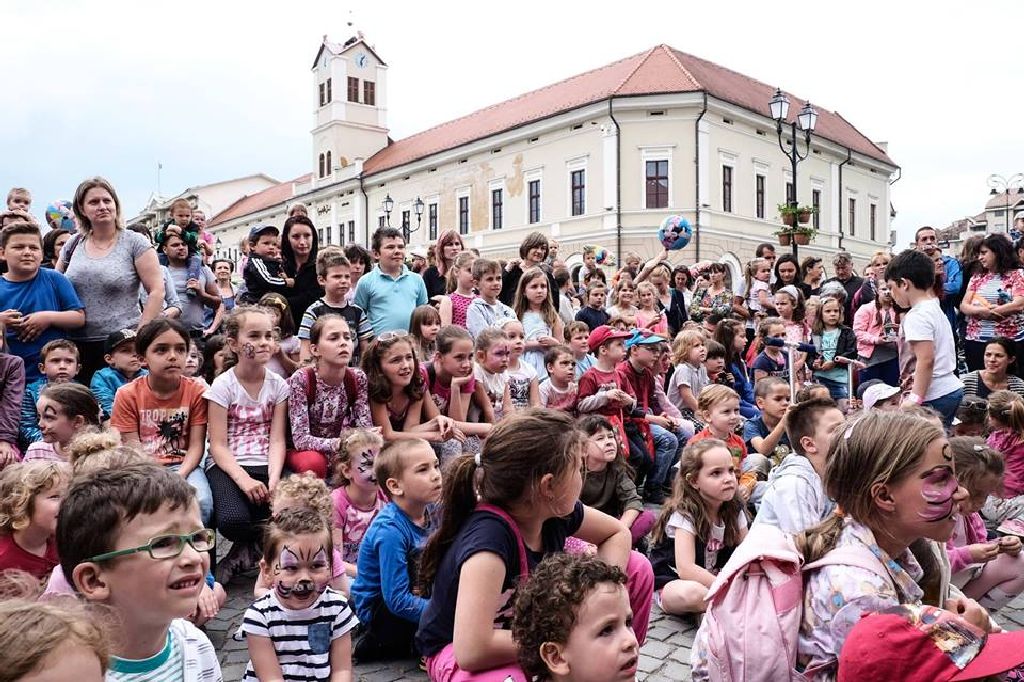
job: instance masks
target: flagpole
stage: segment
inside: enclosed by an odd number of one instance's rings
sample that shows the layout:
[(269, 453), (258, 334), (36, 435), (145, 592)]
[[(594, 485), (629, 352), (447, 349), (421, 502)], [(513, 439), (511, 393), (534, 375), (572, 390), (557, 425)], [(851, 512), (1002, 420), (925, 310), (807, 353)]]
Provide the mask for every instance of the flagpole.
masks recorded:
[(161, 188), (161, 176), (162, 164), (158, 160), (157, 175), (157, 195), (162, 197)]

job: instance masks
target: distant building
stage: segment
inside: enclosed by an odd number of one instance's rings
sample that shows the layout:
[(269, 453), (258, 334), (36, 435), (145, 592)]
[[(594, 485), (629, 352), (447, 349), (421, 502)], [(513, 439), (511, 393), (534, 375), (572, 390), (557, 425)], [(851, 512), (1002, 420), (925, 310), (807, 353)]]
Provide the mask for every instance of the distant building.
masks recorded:
[(949, 242), (951, 248), (958, 251), (960, 246), (972, 235), (985, 235), (991, 233), (1006, 233), (1013, 228), (1013, 217), (1020, 211), (1024, 210), (1024, 190), (1012, 189), (1003, 193), (990, 194), (981, 213), (956, 220), (938, 232), (938, 238)]
[[(211, 227), (229, 249), (256, 223), (282, 223), (285, 209), (293, 202), (306, 203), (322, 244), (366, 243), (374, 230), (385, 223), (408, 230), (412, 244), (428, 243), (447, 227), (460, 230), (467, 245), (490, 257), (515, 257), (524, 234), (539, 229), (559, 241), (561, 256), (574, 263), (585, 244), (599, 244), (620, 255), (633, 250), (648, 258), (660, 249), (654, 233), (665, 216), (681, 213), (700, 229), (689, 247), (674, 258), (723, 260), (735, 276), (760, 242), (778, 242), (772, 233), (781, 228), (777, 208), (793, 189), (789, 163), (779, 149), (769, 104), (775, 88), (663, 44), (393, 142), (387, 135), (387, 65), (360, 35), (340, 45), (323, 40), (312, 64), (314, 106), (310, 174), (245, 199), (213, 218)], [(839, 114), (820, 109), (809, 158), (799, 165), (798, 202), (820, 209), (813, 223), (820, 231), (812, 245), (801, 247), (801, 255), (825, 256), (842, 247), (863, 261), (890, 241), (890, 182), (898, 170), (882, 143), (875, 144)], [(805, 102), (791, 96), (791, 117)], [(389, 216), (382, 205), (389, 195), (395, 204)], [(423, 201), (422, 216), (416, 218), (416, 199)]]
[(194, 209), (202, 210), (208, 219), (223, 211), (242, 196), (256, 193), (279, 184), (274, 178), (261, 173), (223, 181), (190, 187), (175, 195), (168, 197), (161, 197), (155, 194), (150, 197), (142, 211), (138, 214), (127, 220), (127, 224), (141, 223), (152, 229), (164, 223), (169, 217), (169, 206), (175, 200), (181, 198), (189, 200)]

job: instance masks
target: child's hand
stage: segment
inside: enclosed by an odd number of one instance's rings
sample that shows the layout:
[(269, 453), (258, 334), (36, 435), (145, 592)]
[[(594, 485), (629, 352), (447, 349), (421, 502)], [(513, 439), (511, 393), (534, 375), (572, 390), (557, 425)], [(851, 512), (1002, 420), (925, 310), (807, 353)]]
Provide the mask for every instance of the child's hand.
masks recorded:
[(204, 582), (201, 592), (199, 596), (196, 610), (189, 619), (198, 626), (208, 621), (216, 616), (220, 608), (217, 597), (214, 591)]
[(1011, 536), (1005, 536), (999, 539), (999, 548), (1000, 552), (1014, 556), (1019, 555), (1022, 549), (1021, 539), (1017, 536), (1009, 535)]
[(255, 504), (263, 504), (269, 501), (269, 492), (267, 488), (263, 483), (252, 478), (246, 474), (246, 478), (239, 482), (239, 487), (244, 494)]
[(455, 422), (451, 418), (441, 415), (436, 418), (436, 424), (440, 433), (442, 440), (446, 440), (452, 437), (455, 426)]
[(536, 339), (537, 343), (546, 348), (554, 346), (559, 344), (558, 340), (551, 336), (541, 336)]
[(995, 559), (998, 555), (1000, 550), (1000, 546), (999, 542), (989, 542), (985, 543), (980, 543), (969, 545), (968, 548), (971, 558), (974, 563), (984, 563)]
[(295, 284), (295, 280), (293, 278), (285, 277), (285, 281), (286, 287), (292, 288)]
[(0, 441), (0, 470), (11, 464), (15, 463), (17, 460), (13, 446), (9, 443)]
[(749, 499), (753, 491), (746, 486), (742, 485), (738, 487), (738, 493), (743, 503), (746, 504), (749, 500)]
[(26, 342), (30, 342), (38, 338), (41, 333), (50, 327), (48, 312), (40, 311), (21, 317), (17, 327), (19, 340)]
[(165, 237), (173, 235), (177, 236), (181, 236), (182, 232), (181, 228), (175, 224), (173, 224), (165, 228)]
[(468, 383), (473, 377), (472, 373), (462, 377), (457, 377), (453, 376), (451, 380), (451, 387), (460, 387)]
[(7, 327), (17, 327), (20, 323), (22, 316), (21, 312), (16, 309), (8, 309), (0, 312), (0, 325)]

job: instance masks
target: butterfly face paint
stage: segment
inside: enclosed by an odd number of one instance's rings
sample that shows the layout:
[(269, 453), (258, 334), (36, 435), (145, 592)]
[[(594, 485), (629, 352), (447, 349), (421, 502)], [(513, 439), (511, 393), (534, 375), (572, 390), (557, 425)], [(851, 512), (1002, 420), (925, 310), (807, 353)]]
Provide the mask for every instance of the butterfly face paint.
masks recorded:
[(373, 471), (373, 466), (376, 452), (370, 448), (359, 453), (354, 458), (353, 463), (354, 467), (353, 472), (354, 477), (361, 483), (367, 486), (376, 486), (377, 480)]
[(254, 359), (256, 355), (256, 349), (254, 345), (250, 343), (245, 343), (242, 347), (242, 351), (243, 355), (249, 359)]
[(949, 466), (940, 466), (930, 470), (922, 475), (921, 494), (927, 505), (926, 510), (917, 514), (923, 519), (930, 522), (937, 522), (945, 520), (953, 515), (955, 508), (955, 504), (953, 498), (959, 486), (958, 480)]
[(300, 546), (293, 549), (286, 545), (281, 550), (275, 570), (277, 578), (274, 587), (279, 598), (302, 601), (306, 601), (325, 590), (331, 577), (330, 566), (325, 548), (321, 544), (315, 551), (311, 552)]

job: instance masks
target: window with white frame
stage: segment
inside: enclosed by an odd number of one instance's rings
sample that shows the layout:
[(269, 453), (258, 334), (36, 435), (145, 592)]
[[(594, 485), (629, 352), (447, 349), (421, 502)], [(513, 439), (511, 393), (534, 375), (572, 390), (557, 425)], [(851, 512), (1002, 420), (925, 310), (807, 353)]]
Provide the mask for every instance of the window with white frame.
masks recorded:
[(586, 214), (586, 177), (587, 173), (585, 160), (580, 159), (567, 163), (570, 212), (570, 216), (580, 216)]
[(470, 231), (470, 197), (467, 190), (465, 193), (457, 196), (457, 215), (459, 235), (467, 235)]
[(722, 165), (722, 211), (729, 213), (733, 212), (733, 167), (730, 165)]
[(759, 173), (755, 175), (755, 214), (757, 218), (764, 219), (766, 214), (765, 207), (766, 183), (766, 176)]

